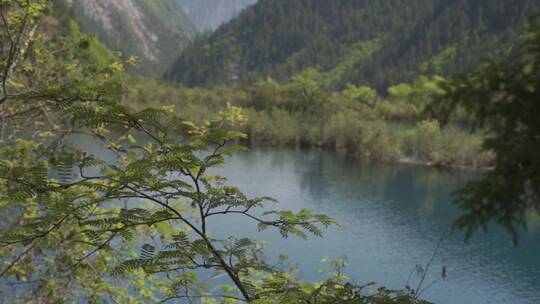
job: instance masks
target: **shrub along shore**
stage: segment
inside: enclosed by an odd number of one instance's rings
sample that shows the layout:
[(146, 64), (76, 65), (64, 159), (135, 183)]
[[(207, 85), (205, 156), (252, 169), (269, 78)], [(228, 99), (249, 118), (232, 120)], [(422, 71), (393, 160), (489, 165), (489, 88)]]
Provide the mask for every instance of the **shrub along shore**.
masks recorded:
[(262, 144), (278, 146), (294, 145), (323, 147), (376, 161), (411, 163), (458, 168), (487, 168), (492, 166), (492, 154), (480, 151), (484, 135), (480, 131), (471, 132), (471, 124), (466, 114), (459, 114), (451, 121), (442, 126), (434, 114), (428, 110), (433, 95), (437, 94), (439, 78), (420, 78), (412, 84), (400, 84), (389, 88), (385, 97), (380, 96), (376, 91), (368, 87), (348, 86), (342, 89), (329, 89), (325, 84), (323, 76), (315, 70), (311, 69), (298, 74), (285, 84), (280, 84), (270, 78), (248, 86), (197, 88), (180, 87), (163, 81), (134, 78), (127, 99), (132, 107), (139, 108), (147, 106), (173, 106), (178, 114), (198, 123), (203, 123), (205, 118), (225, 109), (229, 105), (240, 107), (248, 120), (241, 131), (245, 133), (249, 144)]

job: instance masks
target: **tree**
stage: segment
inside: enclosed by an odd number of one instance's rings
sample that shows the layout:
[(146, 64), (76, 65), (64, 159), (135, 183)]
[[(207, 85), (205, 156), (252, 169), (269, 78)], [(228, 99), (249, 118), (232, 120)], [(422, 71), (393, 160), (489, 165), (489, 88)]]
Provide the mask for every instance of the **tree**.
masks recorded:
[[(208, 175), (208, 169), (224, 162), (224, 156), (236, 150), (234, 142), (244, 135), (234, 130), (245, 121), (239, 108), (229, 107), (200, 127), (175, 115), (172, 107), (152, 108), (134, 112), (121, 103), (125, 84), (123, 66), (131, 61), (116, 61), (104, 67), (93, 65), (84, 54), (90, 42), (82, 37), (72, 39), (40, 33), (41, 14), (51, 7), (47, 1), (0, 0), (1, 30), (1, 55), (3, 82), (0, 117), (6, 130), (0, 152), (0, 274), (2, 299), (12, 303), (34, 301), (41, 303), (61, 303), (75, 301), (94, 303), (130, 303), (165, 302), (186, 299), (192, 303), (202, 298), (203, 302), (298, 303), (421, 303), (409, 292), (396, 292), (381, 288), (375, 295), (363, 295), (363, 288), (347, 284), (340, 273), (319, 284), (300, 281), (286, 271), (267, 264), (261, 256), (262, 247), (251, 239), (215, 239), (207, 227), (213, 218), (235, 214), (252, 219), (259, 230), (274, 228), (284, 237), (295, 235), (304, 239), (309, 234), (322, 235), (321, 228), (335, 223), (330, 217), (305, 210), (297, 212), (262, 209), (272, 198), (250, 198), (227, 184), (224, 178)], [(202, 270), (225, 275), (232, 283), (213, 291), (197, 277)], [(106, 159), (77, 145), (77, 136), (82, 136), (114, 157)]]
[(324, 128), (328, 116), (329, 108), (330, 92), (323, 83), (321, 74), (317, 69), (309, 68), (292, 77), (291, 81), (285, 89), (290, 96), (292, 107), (291, 109), (310, 116), (310, 118), (314, 118), (318, 125), (317, 144), (322, 146), (324, 134)]
[(495, 154), (494, 168), (484, 174), (482, 179), (470, 183), (463, 189), (457, 193), (457, 205), (466, 212), (456, 223), (456, 228), (463, 229), (468, 237), (479, 228), (485, 228), (491, 220), (506, 227), (515, 243), (518, 239), (519, 228), (526, 227), (525, 216), (528, 211), (540, 211), (540, 126), (538, 118), (540, 111), (540, 18), (537, 16), (530, 19), (524, 38), (524, 46), (518, 53), (512, 64), (499, 61), (488, 62), (475, 71), (440, 83), (443, 92), (432, 105), (435, 112), (447, 121), (462, 108), (474, 118), (476, 128), (485, 129), (487, 135), (482, 148)]
[(369, 105), (370, 107), (374, 107), (379, 99), (379, 97), (376, 91), (367, 86), (361, 86), (359, 87), (349, 84), (346, 89), (343, 93), (349, 98), (356, 101)]

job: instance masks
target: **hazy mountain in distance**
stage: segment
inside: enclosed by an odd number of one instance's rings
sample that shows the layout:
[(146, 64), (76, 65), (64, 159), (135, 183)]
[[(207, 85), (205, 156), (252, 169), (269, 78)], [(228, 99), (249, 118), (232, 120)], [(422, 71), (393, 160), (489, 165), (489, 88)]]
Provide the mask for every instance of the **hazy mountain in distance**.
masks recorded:
[(214, 30), (221, 25), (236, 16), (241, 11), (248, 6), (258, 1), (256, 0), (176, 0), (179, 6), (192, 21), (200, 32), (205, 32)]

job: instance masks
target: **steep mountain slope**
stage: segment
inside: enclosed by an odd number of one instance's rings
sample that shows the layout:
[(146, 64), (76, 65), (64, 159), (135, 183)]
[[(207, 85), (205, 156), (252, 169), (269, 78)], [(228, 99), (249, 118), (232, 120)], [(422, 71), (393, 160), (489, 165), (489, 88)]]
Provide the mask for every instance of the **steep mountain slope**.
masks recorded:
[(540, 9), (540, 0), (369, 0), (261, 0), (256, 4), (246, 9), (240, 15), (211, 34), (198, 40), (185, 51), (167, 74), (170, 79), (190, 85), (222, 83), (238, 80), (250, 82), (266, 75), (282, 80), (305, 68), (314, 66), (324, 71), (330, 84), (336, 87), (342, 86), (347, 83), (368, 84), (382, 91), (388, 86), (400, 82), (411, 81), (421, 73), (446, 75), (461, 72), (479, 63), (482, 58), (492, 56), (509, 56), (528, 15)]
[(177, 54), (191, 42), (197, 33), (195, 27), (177, 6), (174, 0), (90, 0), (72, 0), (71, 5), (72, 14), (80, 26), (82, 31), (88, 33), (94, 33), (111, 49), (118, 50), (127, 56), (135, 55), (141, 59), (140, 73), (147, 75), (161, 75), (166, 68), (176, 59)]
[(176, 0), (179, 6), (196, 26), (200, 32), (205, 32), (214, 30), (221, 25), (237, 15), (241, 11), (248, 6), (254, 4), (258, 0)]

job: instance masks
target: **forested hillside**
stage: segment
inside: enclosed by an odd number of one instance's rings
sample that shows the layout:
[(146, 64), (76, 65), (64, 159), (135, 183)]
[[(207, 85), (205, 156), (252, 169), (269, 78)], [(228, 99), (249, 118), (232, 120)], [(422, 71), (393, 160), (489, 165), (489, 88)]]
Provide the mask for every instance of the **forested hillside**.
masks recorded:
[(393, 0), (337, 1), (315, 0), (261, 0), (215, 32), (199, 39), (181, 55), (166, 76), (170, 79), (189, 85), (225, 83), (238, 80), (248, 82), (269, 75), (278, 80), (283, 80), (308, 67), (317, 67), (325, 73), (326, 81), (334, 87), (342, 87), (348, 83), (369, 85), (383, 91), (392, 84), (412, 81), (420, 75), (447, 75), (462, 72), (476, 65), (485, 57), (509, 58), (525, 22), (527, 16), (540, 9), (540, 2), (533, 0), (417, 0), (403, 1)]
[(176, 0), (179, 6), (186, 14), (195, 25), (200, 32), (205, 32), (214, 30), (221, 25), (237, 15), (242, 10), (246, 7), (258, 1), (256, 0)]
[(190, 44), (197, 32), (194, 26), (178, 7), (175, 0), (127, 0), (123, 1), (111, 0), (75, 0), (73, 1), (66, 1), (70, 15), (75, 19), (82, 32), (94, 34), (111, 49), (120, 51), (126, 56), (136, 56), (140, 58), (140, 66), (137, 72), (152, 76), (161, 75), (174, 61), (183, 48)]

